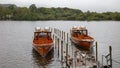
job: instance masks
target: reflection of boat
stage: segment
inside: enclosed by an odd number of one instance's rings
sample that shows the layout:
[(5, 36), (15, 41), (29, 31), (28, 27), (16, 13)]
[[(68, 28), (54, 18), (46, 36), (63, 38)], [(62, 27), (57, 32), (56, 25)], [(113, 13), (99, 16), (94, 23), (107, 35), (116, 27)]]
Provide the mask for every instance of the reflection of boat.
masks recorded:
[[(53, 60), (52, 58), (54, 57), (54, 49), (52, 49), (49, 53), (48, 52), (49, 56), (43, 57), (41, 57), (39, 53), (34, 49), (33, 48), (32, 53), (33, 59), (35, 66), (37, 65), (37, 68), (39, 66), (41, 68), (45, 68), (43, 67), (51, 63)], [(35, 67), (35, 68), (36, 68), (36, 67)]]
[(70, 31), (71, 35), (71, 41), (76, 44), (80, 47), (84, 49), (85, 49), (89, 50), (91, 45), (93, 44), (94, 40), (93, 38), (88, 35), (88, 32), (86, 28), (84, 27), (73, 27), (73, 29), (72, 27)]
[(33, 44), (33, 48), (43, 57), (45, 57), (49, 52), (50, 51), (53, 49), (53, 41), (51, 37), (51, 33), (50, 29), (46, 27), (45, 29), (40, 29), (40, 27), (36, 27), (34, 34)]

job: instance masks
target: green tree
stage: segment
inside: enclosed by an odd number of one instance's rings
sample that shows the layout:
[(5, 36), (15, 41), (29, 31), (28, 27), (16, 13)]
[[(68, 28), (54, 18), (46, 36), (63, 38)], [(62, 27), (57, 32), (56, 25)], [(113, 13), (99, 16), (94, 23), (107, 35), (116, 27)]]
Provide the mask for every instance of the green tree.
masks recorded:
[(32, 5), (31, 4), (29, 8), (31, 10), (29, 11), (36, 12), (37, 7), (35, 6), (37, 5), (33, 4)]

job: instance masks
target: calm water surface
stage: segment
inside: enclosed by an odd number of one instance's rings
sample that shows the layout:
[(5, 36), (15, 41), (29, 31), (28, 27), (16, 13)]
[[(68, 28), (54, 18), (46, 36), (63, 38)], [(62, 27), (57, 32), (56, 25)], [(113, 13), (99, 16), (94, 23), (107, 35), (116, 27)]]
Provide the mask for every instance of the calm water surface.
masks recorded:
[[(94, 37), (97, 42), (98, 40), (99, 48), (99, 60), (101, 60), (101, 55), (105, 55), (108, 54), (109, 50), (109, 45), (111, 45), (113, 49), (112, 54), (113, 52), (113, 59), (118, 61), (119, 63), (120, 61), (120, 21), (93, 21), (89, 22), (85, 21), (0, 21), (0, 68), (41, 68), (41, 61), (43, 62), (33, 50), (32, 47), (32, 40), (34, 29), (37, 26), (41, 27), (45, 27), (46, 26), (60, 29), (64, 31), (69, 32), (70, 28), (75, 25), (76, 26), (86, 26), (88, 30), (90, 35)], [(48, 61), (48, 63), (43, 67), (50, 68), (56, 68), (53, 66), (56, 62), (52, 59)], [(113, 61), (113, 64), (114, 68), (120, 68), (120, 65), (118, 63), (114, 63)]]

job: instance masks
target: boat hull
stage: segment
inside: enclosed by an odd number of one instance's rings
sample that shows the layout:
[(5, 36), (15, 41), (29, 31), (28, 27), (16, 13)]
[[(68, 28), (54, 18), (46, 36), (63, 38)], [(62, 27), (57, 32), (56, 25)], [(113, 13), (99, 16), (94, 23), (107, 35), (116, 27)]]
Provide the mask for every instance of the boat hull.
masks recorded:
[(87, 41), (83, 40), (85, 41), (81, 40), (78, 40), (71, 38), (71, 41), (79, 47), (86, 50), (90, 50), (91, 46), (93, 45), (93, 41), (89, 41), (85, 40)]
[(49, 52), (53, 49), (53, 43), (49, 44), (43, 44), (45, 45), (41, 44), (33, 44), (33, 48), (42, 56), (40, 57), (46, 57)]

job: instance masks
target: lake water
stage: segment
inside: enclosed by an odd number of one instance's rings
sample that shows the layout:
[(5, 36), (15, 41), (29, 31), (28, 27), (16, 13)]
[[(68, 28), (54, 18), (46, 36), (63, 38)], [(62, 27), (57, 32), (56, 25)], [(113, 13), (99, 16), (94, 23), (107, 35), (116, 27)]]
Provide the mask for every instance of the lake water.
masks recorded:
[[(73, 26), (86, 26), (89, 32), (89, 36), (90, 35), (96, 39), (94, 40), (98, 42), (99, 60), (103, 59), (102, 58), (102, 55), (107, 55), (109, 52), (109, 47), (111, 44), (112, 48), (113, 59), (118, 61), (119, 63), (120, 61), (120, 21), (0, 21), (0, 68), (41, 68), (40, 64), (41, 60), (39, 57), (35, 57), (37, 56), (32, 49), (32, 40), (34, 29), (37, 25), (38, 26), (43, 28), (47, 26), (49, 27), (56, 28), (60, 29), (69, 33), (70, 28)], [(44, 68), (53, 68), (52, 65), (53, 64), (55, 64), (54, 60), (50, 60), (46, 65)], [(113, 67), (116, 68), (120, 68), (120, 65), (117, 63), (113, 62)]]

